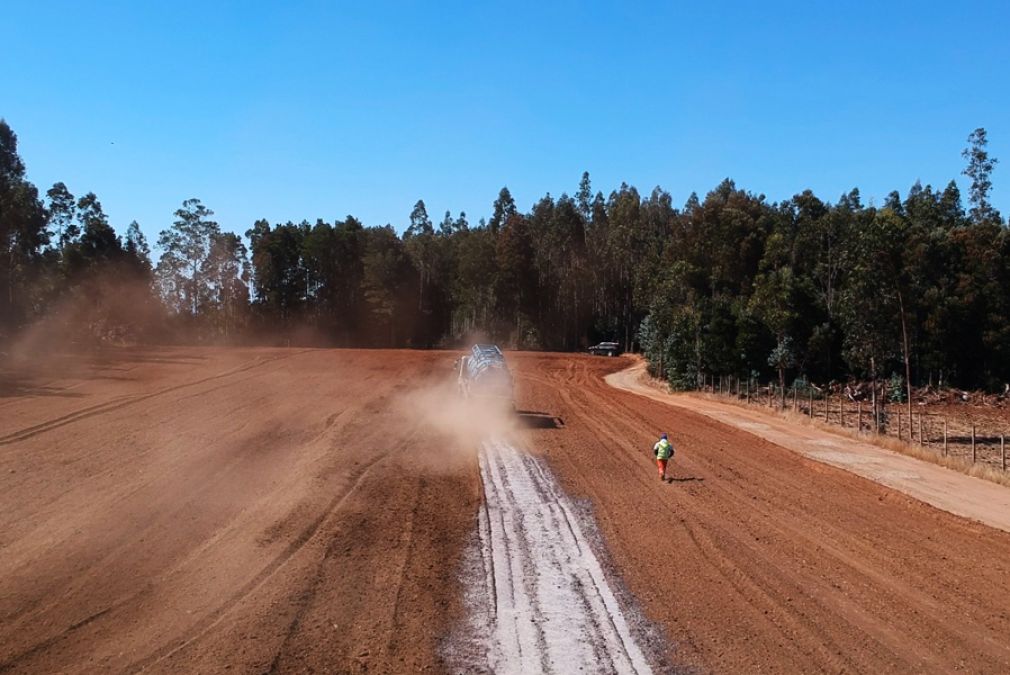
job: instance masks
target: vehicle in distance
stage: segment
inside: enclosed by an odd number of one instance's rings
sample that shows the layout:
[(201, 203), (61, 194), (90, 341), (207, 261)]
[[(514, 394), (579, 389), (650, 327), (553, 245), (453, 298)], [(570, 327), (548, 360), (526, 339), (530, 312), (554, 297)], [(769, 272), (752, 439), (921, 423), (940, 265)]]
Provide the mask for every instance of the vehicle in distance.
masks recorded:
[(466, 399), (491, 399), (513, 406), (513, 380), (502, 352), (497, 345), (485, 344), (473, 344), (469, 353), (459, 359), (458, 385), (460, 393)]
[(593, 355), (616, 356), (621, 353), (620, 343), (616, 342), (602, 342), (588, 348), (588, 352)]

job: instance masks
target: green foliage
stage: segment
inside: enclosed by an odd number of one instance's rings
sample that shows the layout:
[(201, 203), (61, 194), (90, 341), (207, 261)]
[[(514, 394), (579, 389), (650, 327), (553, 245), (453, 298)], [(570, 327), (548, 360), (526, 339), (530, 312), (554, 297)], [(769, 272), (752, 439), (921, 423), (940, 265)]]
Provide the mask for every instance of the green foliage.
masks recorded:
[(780, 371), (792, 368), (796, 365), (796, 360), (792, 338), (786, 336), (779, 341), (768, 357), (768, 365)]
[(818, 397), (819, 393), (811, 384), (809, 380), (804, 376), (802, 375), (795, 378), (790, 388), (790, 393), (795, 389), (797, 397), (804, 398), (811, 396)]
[(158, 239), (158, 246), (163, 252), (156, 269), (156, 277), (162, 297), (167, 306), (175, 313), (196, 316), (200, 310), (201, 298), (205, 293), (207, 260), (210, 254), (211, 244), (220, 233), (219, 225), (209, 217), (214, 214), (197, 199), (187, 199), (175, 213), (176, 219), (172, 227), (161, 232)]
[(989, 200), (989, 196), (992, 188), (991, 175), (998, 161), (994, 158), (990, 157), (986, 149), (988, 144), (987, 133), (984, 128), (976, 128), (968, 138), (969, 146), (961, 153), (968, 163), (962, 174), (971, 179), (970, 196), (972, 222), (976, 224), (999, 223), (1000, 215), (992, 206)]
[(901, 371), (903, 381), (1001, 388), (1010, 378), (1010, 233), (989, 201), (996, 160), (988, 155), (986, 131), (973, 131), (966, 152), (970, 215), (953, 180), (940, 190), (915, 182), (905, 196), (893, 191), (880, 207), (865, 205), (855, 188), (831, 203), (806, 190), (776, 204), (725, 179), (702, 197), (693, 193), (679, 209), (669, 193), (657, 187), (646, 193), (624, 183), (608, 194), (594, 190), (588, 173), (582, 173), (573, 197), (544, 195), (526, 211), (504, 186), (475, 227), (463, 213), (433, 221), (419, 199), (401, 228), (365, 226), (354, 218), (278, 223), (257, 220), (243, 237), (223, 231), (200, 200), (186, 200), (157, 240), (153, 270), (151, 250), (135, 222), (120, 238), (93, 192), (77, 199), (64, 183), (55, 183), (42, 200), (27, 178), (13, 131), (0, 120), (0, 337), (9, 336), (40, 316), (68, 306), (89, 326), (109, 327), (128, 321), (112, 300), (126, 286), (143, 288), (134, 305), (166, 308), (174, 325), (197, 337), (236, 338), (253, 329), (288, 338), (304, 334), (326, 344), (428, 347), (481, 338), (516, 347), (573, 350), (607, 339), (644, 352), (653, 373), (680, 389), (695, 388), (703, 378), (725, 375), (817, 382)]
[(286, 327), (290, 322), (305, 318), (302, 311), (312, 289), (310, 276), (307, 271), (303, 251), (310, 229), (308, 223), (297, 224), (290, 222), (272, 227), (266, 220), (259, 220), (247, 234), (251, 243), (253, 292), (259, 314)]
[(398, 342), (398, 329), (402, 323), (396, 320), (399, 314), (404, 312), (404, 290), (407, 284), (406, 274), (414, 274), (403, 244), (391, 227), (368, 229), (363, 262), (363, 283), (372, 339), (388, 346), (395, 346)]
[(906, 388), (905, 379), (900, 375), (896, 373), (892, 373), (888, 381), (888, 398), (891, 402), (898, 403), (906, 403)]
[(208, 254), (202, 265), (200, 277), (203, 283), (199, 291), (199, 310), (215, 335), (227, 337), (240, 332), (248, 319), (250, 267), (247, 250), (240, 237), (233, 233), (215, 232), (211, 236)]
[(29, 288), (33, 282), (33, 273), (42, 248), (49, 240), (46, 224), (46, 215), (36, 189), (25, 177), (25, 167), (17, 151), (17, 137), (4, 120), (0, 118), (0, 251), (3, 259), (0, 265), (0, 338), (11, 332), (32, 314), (33, 306)]
[(54, 237), (54, 243), (58, 252), (64, 249), (70, 244), (75, 243), (80, 235), (80, 230), (75, 222), (76, 210), (76, 201), (63, 182), (57, 182), (46, 192), (49, 200), (48, 212), (49, 226)]
[(505, 225), (509, 219), (516, 215), (518, 212), (515, 202), (510, 192), (507, 187), (503, 187), (493, 205), (493, 213), (488, 225), (489, 228), (493, 234), (497, 234)]

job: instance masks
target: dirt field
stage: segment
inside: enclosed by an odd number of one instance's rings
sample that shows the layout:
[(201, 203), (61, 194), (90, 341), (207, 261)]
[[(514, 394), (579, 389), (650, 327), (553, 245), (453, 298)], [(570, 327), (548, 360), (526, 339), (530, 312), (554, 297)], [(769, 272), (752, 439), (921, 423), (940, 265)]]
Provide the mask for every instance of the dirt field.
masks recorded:
[(447, 451), (446, 442), (405, 409), (404, 393), (435, 376), (439, 355), (396, 352), (234, 350), (141, 351), (73, 373), (10, 381), (0, 407), (0, 671), (37, 672), (155, 671), (160, 672), (270, 672), (415, 671), (438, 663), (438, 645), (459, 608), (451, 573), (463, 542), (475, 521), (480, 489), (476, 467)]
[[(696, 414), (605, 386), (600, 376), (628, 364), (588, 357), (522, 355), (518, 357), (527, 404), (562, 416), (565, 429), (532, 431), (571, 495), (590, 499), (613, 558), (648, 616), (661, 623), (676, 650), (676, 661), (719, 672), (952, 672), (1008, 672), (1010, 660), (1010, 535), (944, 513), (852, 474), (805, 459), (779, 447)], [(677, 449), (672, 484), (661, 484), (649, 460), (648, 449), (660, 430), (668, 430)]]
[[(81, 367), (68, 360), (50, 362), (47, 373), (2, 373), (0, 393), (0, 672), (407, 672), (448, 670), (444, 642), (467, 616), (457, 571), (476, 534), (482, 489), (475, 444), (429, 421), (412, 393), (444, 380), (453, 355), (436, 352), (188, 349), (125, 352)], [(571, 498), (591, 508), (623, 585), (668, 638), (665, 661), (706, 671), (1008, 672), (1010, 661), (1010, 535), (956, 517), (693, 413), (608, 387), (601, 378), (626, 361), (568, 355), (514, 354), (519, 408), (561, 418), (563, 425), (531, 424), (520, 432), (522, 446), (541, 454)], [(660, 430), (668, 430), (677, 448), (672, 483), (660, 483), (647, 451)]]

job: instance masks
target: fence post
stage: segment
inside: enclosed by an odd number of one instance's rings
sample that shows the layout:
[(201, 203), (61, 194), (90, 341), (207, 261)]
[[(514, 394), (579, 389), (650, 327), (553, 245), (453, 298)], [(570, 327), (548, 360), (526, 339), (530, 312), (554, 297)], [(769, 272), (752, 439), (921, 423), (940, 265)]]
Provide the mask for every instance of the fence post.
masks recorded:
[(948, 452), (948, 423), (946, 415), (943, 422), (943, 456), (946, 456)]
[(1004, 472), (1006, 471), (1006, 456), (1005, 439), (1005, 435), (1001, 433), (1000, 439), (1001, 447), (1001, 467)]
[(920, 411), (918, 421), (918, 427), (919, 445), (922, 446), (923, 444), (923, 426), (922, 419), (923, 413)]
[(857, 424), (856, 431), (857, 429), (857, 434), (861, 435), (862, 429), (862, 410), (861, 401), (857, 401)]
[(746, 384), (746, 401), (749, 405), (750, 401), (750, 377), (748, 377)]
[(844, 429), (845, 425), (844, 416), (844, 395), (840, 393), (839, 417), (840, 415), (840, 426)]
[(808, 388), (808, 415), (812, 420), (813, 416), (813, 405), (812, 386)]
[(796, 413), (798, 409), (798, 389), (794, 380), (793, 389), (793, 412)]
[(899, 441), (902, 440), (902, 412), (899, 406), (897, 414), (897, 437)]
[(976, 426), (973, 422), (971, 430), (971, 443), (972, 461), (973, 465), (976, 461)]

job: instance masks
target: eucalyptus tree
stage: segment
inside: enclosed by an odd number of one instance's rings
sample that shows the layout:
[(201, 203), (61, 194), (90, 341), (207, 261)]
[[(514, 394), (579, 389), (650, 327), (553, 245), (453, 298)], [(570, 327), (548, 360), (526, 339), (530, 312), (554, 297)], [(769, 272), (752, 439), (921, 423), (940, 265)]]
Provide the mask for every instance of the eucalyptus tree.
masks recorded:
[(962, 156), (968, 163), (962, 173), (971, 179), (970, 194), (969, 201), (972, 206), (970, 213), (971, 219), (974, 224), (980, 224), (992, 222), (1000, 223), (1000, 214), (992, 205), (990, 201), (990, 195), (992, 187), (991, 175), (999, 160), (990, 156), (987, 150), (988, 142), (987, 133), (984, 128), (977, 128), (969, 136), (968, 140), (969, 146), (962, 151)]
[(219, 224), (210, 218), (215, 214), (197, 199), (186, 199), (175, 213), (176, 219), (171, 228), (161, 231), (157, 244), (162, 252), (156, 271), (156, 279), (162, 298), (170, 309), (176, 313), (196, 316), (200, 309), (200, 300), (205, 282), (205, 266), (214, 238), (220, 234)]

